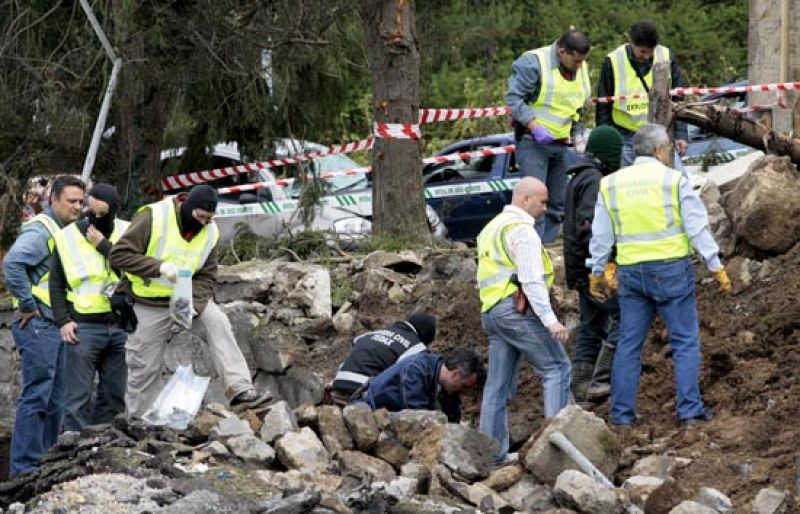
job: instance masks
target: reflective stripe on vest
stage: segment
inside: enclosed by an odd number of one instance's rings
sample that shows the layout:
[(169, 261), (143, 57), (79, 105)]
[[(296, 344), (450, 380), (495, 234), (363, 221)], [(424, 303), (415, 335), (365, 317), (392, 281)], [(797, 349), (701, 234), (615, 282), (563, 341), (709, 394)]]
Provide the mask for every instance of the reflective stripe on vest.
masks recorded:
[[(144, 206), (139, 210), (150, 208), (152, 217), (151, 234), (145, 255), (167, 262), (172, 262), (180, 269), (189, 269), (193, 274), (203, 266), (219, 239), (219, 230), (213, 221), (207, 225), (190, 241), (186, 241), (180, 233), (174, 201), (168, 198), (161, 201)], [(144, 279), (126, 272), (127, 276), (131, 283), (133, 293), (138, 297), (157, 298), (169, 297), (172, 292), (174, 285), (171, 281), (162, 278)]]
[[(116, 288), (119, 278), (110, 267), (107, 260), (81, 233), (75, 223), (58, 232), (55, 239), (68, 287), (66, 297), (72, 304), (77, 313), (84, 314), (106, 313), (111, 311), (110, 296)], [(112, 243), (116, 243), (130, 224), (126, 221), (115, 219), (114, 229), (109, 239)]]
[[(477, 276), (482, 312), (486, 312), (503, 299), (513, 294), (519, 288), (510, 281), (511, 277), (518, 269), (507, 253), (503, 239), (507, 230), (515, 225), (527, 224), (533, 227), (531, 222), (512, 212), (503, 211), (486, 225), (477, 238), (478, 264)], [(545, 274), (545, 283), (548, 288), (552, 286), (554, 279), (553, 267), (546, 250), (542, 246), (542, 257)]]
[[(611, 63), (614, 76), (614, 96), (640, 94), (644, 97), (619, 100), (615, 100), (612, 105), (612, 120), (617, 125), (633, 132), (637, 130), (648, 122), (649, 104), (647, 93), (629, 59), (627, 52), (627, 45), (622, 45), (608, 55)], [(670, 50), (664, 46), (658, 45), (654, 48), (653, 64), (647, 74), (643, 78), (649, 89), (652, 85), (653, 79), (653, 67), (658, 63), (670, 61)]]
[(536, 100), (530, 104), (534, 112), (536, 122), (549, 130), (556, 139), (564, 139), (570, 136), (572, 124), (579, 119), (578, 110), (582, 108), (591, 95), (588, 71), (588, 65), (584, 61), (576, 73), (575, 80), (567, 80), (562, 76), (557, 63), (552, 63), (552, 56), (556, 49), (554, 45), (528, 51), (538, 57), (540, 72), (540, 89)]
[(611, 219), (615, 235), (617, 252), (616, 260), (619, 265), (629, 265), (635, 263), (686, 257), (691, 250), (682, 222), (678, 193), (679, 182), (682, 176), (680, 172), (654, 162), (646, 162), (627, 167), (602, 179), (600, 189), (602, 199)]
[(339, 370), (336, 374), (333, 381), (340, 380), (353, 382), (364, 385), (371, 377), (363, 374), (347, 371), (343, 371)]
[[(55, 246), (55, 234), (59, 232), (60, 228), (56, 222), (51, 217), (44, 213), (40, 213), (35, 216), (22, 225), (24, 227), (30, 224), (38, 222), (44, 225), (50, 235), (48, 242), (48, 246), (51, 254)], [(49, 288), (49, 279), (50, 271), (49, 270), (41, 276), (36, 284), (31, 283), (31, 294), (49, 308), (51, 306)], [(19, 301), (15, 296), (12, 300), (12, 307), (16, 309), (19, 305)]]

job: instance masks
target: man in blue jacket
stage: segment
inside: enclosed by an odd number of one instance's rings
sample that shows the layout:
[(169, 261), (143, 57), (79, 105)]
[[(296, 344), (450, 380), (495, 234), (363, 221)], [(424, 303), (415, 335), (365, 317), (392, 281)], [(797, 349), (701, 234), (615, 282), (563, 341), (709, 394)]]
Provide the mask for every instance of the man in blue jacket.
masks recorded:
[(77, 219), (83, 206), (85, 186), (81, 179), (67, 175), (54, 179), (50, 196), (50, 206), (23, 225), (20, 233), (3, 262), (3, 266), (7, 287), (19, 308), (12, 325), (12, 336), (20, 355), (22, 371), (22, 391), (18, 400), (15, 422), (11, 440), (10, 477), (37, 469), (40, 457), (54, 445), (57, 440), (65, 406), (64, 394), (65, 350), (58, 327), (54, 324), (48, 285), (51, 253), (54, 247), (54, 235), (61, 228)]
[(407, 409), (433, 410), (439, 407), (447, 416), (449, 422), (459, 422), (461, 415), (460, 392), (481, 383), (485, 374), (484, 364), (472, 350), (456, 349), (444, 356), (432, 353), (421, 353), (399, 361), (375, 377), (369, 384), (360, 401), (366, 402), (373, 410), (384, 408), (392, 412)]

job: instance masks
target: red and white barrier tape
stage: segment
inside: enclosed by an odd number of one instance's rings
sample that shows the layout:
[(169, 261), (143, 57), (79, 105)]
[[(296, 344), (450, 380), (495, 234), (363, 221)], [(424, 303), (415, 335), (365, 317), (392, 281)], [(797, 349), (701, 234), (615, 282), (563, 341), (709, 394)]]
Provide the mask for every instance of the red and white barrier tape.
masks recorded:
[[(492, 156), (514, 152), (515, 145), (507, 145), (502, 147), (486, 148), (470, 152), (462, 152), (438, 156), (429, 157), (422, 160), (423, 165), (437, 163), (442, 163), (467, 160), (478, 157)], [(239, 193), (256, 190), (272, 186), (286, 187), (298, 179), (292, 178), (288, 179), (276, 179), (275, 181), (263, 182), (220, 188), (216, 191), (221, 194)], [(319, 178), (323, 179), (327, 179), (339, 176), (355, 175), (362, 173), (372, 173), (372, 167), (364, 167), (332, 172), (327, 172), (320, 174)], [(310, 180), (314, 175), (306, 175)]]
[(468, 119), (509, 115), (511, 110), (507, 107), (494, 107), (490, 108), (476, 108), (454, 109), (421, 109), (419, 117), (421, 124)]
[[(788, 82), (782, 83), (763, 84), (740, 86), (725, 86), (708, 88), (694, 87), (684, 87), (674, 88), (669, 90), (670, 95), (675, 96), (700, 95), (709, 94), (722, 94), (742, 92), (765, 92), (774, 91), (779, 92), (800, 89), (800, 82)], [(621, 100), (648, 97), (646, 93), (600, 97), (590, 99), (592, 103), (610, 103), (616, 100)]]
[(738, 114), (742, 114), (752, 112), (758, 112), (769, 111), (775, 109), (786, 109), (787, 107), (779, 102), (775, 102), (777, 103), (758, 105), (754, 105), (742, 108), (731, 108), (731, 110)]
[(419, 124), (399, 124), (375, 122), (373, 128), (373, 133), (374, 135), (383, 139), (420, 139), (421, 133)]

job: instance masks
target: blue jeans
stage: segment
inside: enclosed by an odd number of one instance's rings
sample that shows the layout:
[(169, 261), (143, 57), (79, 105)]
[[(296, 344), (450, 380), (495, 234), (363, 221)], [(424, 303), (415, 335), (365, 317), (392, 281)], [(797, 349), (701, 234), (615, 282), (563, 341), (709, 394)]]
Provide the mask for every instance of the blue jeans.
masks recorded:
[[(633, 133), (628, 134), (623, 136), (622, 162), (621, 166), (624, 167), (632, 165), (636, 156), (633, 147)], [(673, 161), (673, 169), (685, 173), (685, 169), (683, 165), (682, 159), (679, 154), (675, 150)]]
[(525, 135), (516, 145), (515, 153), (521, 176), (532, 176), (542, 181), (548, 188), (548, 207), (546, 213), (536, 221), (535, 227), (543, 243), (549, 243), (555, 241), (559, 234), (564, 215), (566, 183), (566, 155), (567, 147), (559, 143), (545, 145), (535, 142), (530, 135)]
[(18, 400), (15, 421), (11, 443), (10, 466), (10, 478), (22, 472), (36, 469), (40, 458), (54, 445), (57, 440), (64, 411), (64, 391), (65, 351), (58, 328), (48, 318), (36, 317), (31, 320), (21, 329), (17, 320), (12, 323), (12, 336), (21, 356), (22, 376), (22, 391)]
[(571, 369), (568, 357), (562, 345), (552, 337), (549, 331), (530, 310), (522, 315), (515, 311), (512, 297), (507, 297), (482, 316), (482, 325), (489, 338), (488, 372), (483, 394), (480, 418), (480, 431), (501, 442), (496, 460), (503, 460), (509, 448), (509, 440), (506, 405), (513, 395), (522, 356), (530, 362), (535, 373), (542, 378), (544, 393), (544, 413), (547, 418), (554, 416), (568, 404), (570, 396)]
[(649, 330), (655, 313), (659, 313), (668, 330), (674, 365), (677, 400), (677, 412), (679, 419), (684, 420), (704, 414), (704, 406), (699, 389), (699, 373), (701, 361), (698, 318), (695, 296), (695, 285), (693, 269), (688, 257), (675, 260), (648, 262), (618, 267), (618, 295), (620, 306), (620, 335), (613, 365), (611, 385), (611, 421), (616, 424), (631, 424), (635, 419), (638, 383), (641, 371), (641, 354), (644, 341)]
[[(78, 336), (81, 342), (75, 345), (66, 344), (66, 352), (68, 367), (65, 377), (66, 395), (66, 411), (64, 419), (64, 430), (82, 431), (87, 425), (111, 422), (117, 414), (124, 412), (125, 406), (124, 400), (127, 377), (127, 369), (125, 347), (128, 335), (114, 323), (105, 324), (97, 323), (81, 323), (78, 327)], [(95, 373), (99, 374), (98, 390), (93, 411), (90, 402)]]
[(591, 296), (586, 287), (582, 287), (578, 290), (579, 296), (580, 326), (573, 357), (573, 362), (589, 362), (595, 365), (604, 340), (611, 346), (616, 346), (619, 336), (619, 317), (620, 309), (617, 297), (612, 298), (605, 302), (600, 302)]

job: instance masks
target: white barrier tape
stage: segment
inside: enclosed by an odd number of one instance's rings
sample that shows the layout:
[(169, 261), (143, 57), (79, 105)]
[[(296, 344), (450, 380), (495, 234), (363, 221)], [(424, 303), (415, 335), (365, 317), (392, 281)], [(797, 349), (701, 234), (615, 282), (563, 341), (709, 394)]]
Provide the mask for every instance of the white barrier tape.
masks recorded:
[[(466, 196), (477, 193), (485, 193), (507, 191), (511, 191), (519, 179), (505, 179), (501, 180), (482, 181), (444, 186), (425, 187), (424, 194), (426, 199)], [(218, 204), (215, 216), (220, 218), (274, 214), (296, 210), (299, 204), (297, 200), (283, 200), (231, 206), (233, 205)], [(369, 203), (373, 200), (371, 191), (366, 191), (362, 193), (326, 196), (321, 199), (320, 204), (326, 207), (349, 207), (365, 203)]]
[(510, 109), (507, 107), (492, 107), (490, 108), (440, 109), (421, 109), (419, 114), (420, 124), (466, 119), (470, 119), (508, 115), (510, 115)]
[(399, 124), (375, 122), (373, 128), (373, 133), (374, 135), (383, 139), (411, 139), (415, 140), (420, 139), (421, 135), (420, 126), (417, 124)]
[[(439, 156), (434, 156), (426, 158), (422, 160), (423, 165), (430, 164), (470, 160), (477, 157), (481, 157), (499, 155), (514, 152), (515, 145), (508, 145), (500, 147), (485, 148), (469, 152), (461, 152)], [(275, 181), (261, 182), (236, 186), (232, 186), (218, 189), (216, 193), (221, 194), (239, 193), (256, 190), (272, 186), (285, 187), (295, 182), (297, 178), (290, 178), (288, 179), (276, 179)], [(372, 167), (364, 167), (332, 172), (324, 172), (319, 175), (319, 179), (328, 179), (340, 176), (356, 175), (363, 173), (372, 173)], [(314, 175), (306, 175), (307, 180), (313, 179)]]

